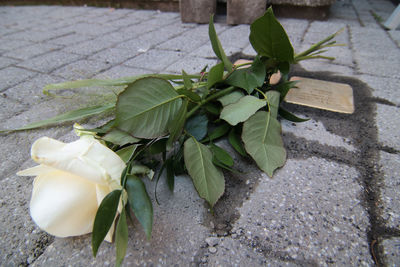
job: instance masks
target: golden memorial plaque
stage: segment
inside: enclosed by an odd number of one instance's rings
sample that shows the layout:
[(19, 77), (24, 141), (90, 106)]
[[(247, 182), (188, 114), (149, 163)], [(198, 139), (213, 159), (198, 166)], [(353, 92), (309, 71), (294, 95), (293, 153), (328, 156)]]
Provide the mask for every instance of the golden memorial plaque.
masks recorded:
[(285, 102), (301, 105), (322, 109), (337, 112), (350, 114), (354, 112), (353, 88), (347, 84), (331, 82), (321, 80), (299, 77), (292, 77), (290, 81), (298, 81), (295, 88), (290, 89), (285, 98)]

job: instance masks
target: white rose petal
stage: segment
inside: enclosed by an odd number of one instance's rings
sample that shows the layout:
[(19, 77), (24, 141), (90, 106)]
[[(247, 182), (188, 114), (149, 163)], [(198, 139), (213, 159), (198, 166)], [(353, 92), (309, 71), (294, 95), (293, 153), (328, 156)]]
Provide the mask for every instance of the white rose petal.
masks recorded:
[[(31, 215), (36, 224), (43, 230), (53, 235), (60, 237), (75, 236), (90, 233), (92, 230), (95, 216), (101, 202), (107, 194), (116, 189), (121, 189), (120, 182), (120, 177), (125, 165), (118, 155), (90, 135), (84, 135), (77, 141), (70, 143), (65, 143), (46, 137), (38, 139), (32, 146), (31, 153), (32, 159), (41, 165), (18, 172), (17, 175), (28, 176), (36, 176), (34, 182), (30, 208)], [(114, 222), (105, 239), (111, 243), (114, 229)], [(123, 208), (120, 202), (119, 211)]]

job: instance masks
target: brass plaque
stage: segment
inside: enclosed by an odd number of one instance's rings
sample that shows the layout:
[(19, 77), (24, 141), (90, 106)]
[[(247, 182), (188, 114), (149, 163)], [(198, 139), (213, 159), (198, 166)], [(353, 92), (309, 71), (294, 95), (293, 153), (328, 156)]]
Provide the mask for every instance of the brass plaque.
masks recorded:
[(290, 89), (285, 98), (285, 102), (307, 106), (331, 111), (350, 114), (354, 112), (353, 88), (347, 84), (331, 82), (321, 80), (299, 77), (292, 77), (290, 81), (298, 81), (295, 88)]

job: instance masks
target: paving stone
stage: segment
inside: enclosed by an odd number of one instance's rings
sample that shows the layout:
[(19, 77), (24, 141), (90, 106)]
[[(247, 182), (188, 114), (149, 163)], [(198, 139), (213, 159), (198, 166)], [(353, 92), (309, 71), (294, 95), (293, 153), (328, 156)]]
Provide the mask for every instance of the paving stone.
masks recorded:
[(122, 65), (117, 65), (97, 75), (96, 78), (103, 79), (116, 79), (126, 77), (130, 77), (145, 74), (151, 73), (150, 71), (142, 69), (143, 68), (135, 68)]
[(25, 46), (14, 50), (12, 50), (4, 54), (6, 56), (18, 59), (25, 60), (53, 51), (58, 50), (62, 47), (52, 44), (38, 43), (40, 44), (34, 44), (29, 46)]
[(125, 62), (124, 65), (131, 66), (129, 67), (143, 68), (157, 72), (157, 71), (161, 71), (165, 69), (169, 66), (176, 62), (183, 57), (183, 53), (172, 51), (164, 51), (156, 49), (152, 49), (135, 57)]
[[(186, 32), (174, 38), (169, 40), (158, 46), (158, 48), (179, 51), (183, 51), (190, 52), (194, 50), (204, 44), (208, 42), (209, 37), (208, 36), (208, 26), (202, 25), (194, 29)], [(217, 33), (223, 29), (223, 27), (219, 27), (217, 23), (216, 28)]]
[(73, 33), (47, 41), (47, 43), (53, 43), (59, 45), (75, 45), (84, 41), (86, 41), (90, 39), (92, 39), (92, 37), (74, 33)]
[(48, 31), (30, 30), (26, 31), (28, 32), (23, 31), (12, 34), (7, 35), (7, 38), (17, 40), (29, 41), (34, 42), (41, 42), (59, 37), (67, 34), (71, 32), (66, 28), (65, 28), (61, 30)]
[(48, 73), (60, 67), (77, 60), (83, 57), (78, 55), (77, 55), (60, 51), (54, 51), (38, 57), (19, 63), (18, 66), (37, 71)]
[(4, 68), (17, 63), (20, 61), (18, 60), (6, 57), (1, 56), (0, 59), (0, 69)]
[[(135, 219), (133, 227), (129, 222), (129, 238), (127, 250), (127, 255), (123, 263), (127, 266), (147, 266), (154, 265), (169, 266), (173, 265), (184, 266), (189, 266), (194, 265), (195, 257), (202, 241), (207, 237), (209, 233), (207, 228), (201, 225), (203, 218), (204, 202), (198, 196), (189, 177), (177, 177), (176, 180), (174, 194), (171, 194), (165, 183), (165, 179), (161, 178), (158, 187), (157, 194), (161, 204), (159, 205), (153, 204), (155, 218), (153, 228), (152, 239), (147, 241), (141, 227)], [(106, 243), (102, 245), (96, 258), (94, 259), (91, 252), (90, 239), (90, 234), (82, 237), (60, 239), (56, 238), (55, 242), (49, 246), (39, 258), (31, 266), (56, 265), (60, 262), (67, 262), (74, 266), (95, 266), (113, 264), (115, 260), (115, 250), (114, 245)], [(148, 192), (154, 192), (154, 182), (148, 188)], [(175, 223), (177, 217), (181, 218), (179, 224)], [(59, 254), (58, 251), (64, 251)], [(184, 217), (180, 216), (185, 213)]]
[(91, 40), (85, 41), (75, 45), (70, 45), (64, 48), (63, 51), (76, 54), (88, 56), (110, 47), (114, 45), (116, 43), (114, 42), (106, 42), (95, 39)]
[(37, 73), (23, 69), (17, 67), (12, 66), (8, 67), (7, 67), (0, 70), (0, 92), (4, 91), (4, 90), (21, 82), (36, 75)]
[(400, 151), (400, 115), (399, 108), (385, 105), (378, 104), (377, 109), (376, 122), (378, 130), (378, 140), (381, 144), (390, 148), (393, 148)]
[(381, 196), (382, 202), (380, 207), (383, 211), (382, 214), (382, 218), (384, 219), (386, 227), (393, 228), (400, 230), (400, 197), (398, 193), (400, 189), (400, 155), (396, 154), (391, 154), (381, 151), (380, 154), (380, 160), (381, 170), (383, 177), (383, 181), (384, 185), (381, 190)]
[(246, 244), (242, 244), (239, 239), (234, 239), (227, 237), (229, 238), (224, 238), (222, 242), (218, 247), (216, 254), (212, 255), (213, 254), (207, 255), (205, 259), (207, 264), (211, 266), (266, 266), (270, 267), (277, 266), (288, 266), (286, 267), (302, 266), (302, 264), (292, 260), (290, 261), (285, 261), (276, 256), (272, 255), (266, 257), (262, 252), (258, 251), (257, 252), (258, 248), (253, 248)]
[(383, 248), (383, 254), (385, 266), (392, 267), (398, 266), (398, 264), (400, 261), (400, 238), (398, 237), (395, 237), (391, 238), (382, 240), (381, 245), (382, 250)]
[(356, 77), (366, 83), (372, 88), (373, 88), (372, 95), (379, 98), (384, 99), (393, 103), (398, 106), (400, 106), (400, 91), (398, 90), (398, 86), (400, 83), (400, 79), (392, 78), (379, 77), (370, 75), (360, 75)]
[[(213, 58), (217, 59), (217, 57), (214, 52), (212, 48), (211, 43), (209, 42), (196, 49), (191, 53), (190, 52), (190, 56), (200, 57), (207, 58)], [(234, 54), (239, 53), (244, 49), (239, 48), (235, 46), (231, 46), (223, 45), (223, 48), (225, 53), (228, 57)]]
[(6, 51), (8, 51), (20, 48), (21, 47), (32, 45), (33, 43), (29, 41), (14, 40), (5, 38), (2, 38), (3, 42), (0, 42), (0, 49)]
[[(46, 85), (54, 83), (59, 83), (65, 81), (61, 78), (48, 75), (44, 74), (38, 74), (38, 75), (10, 88), (3, 92), (8, 97), (19, 103), (23, 106), (28, 105), (26, 106), (31, 106), (50, 98), (43, 94), (43, 89)], [(7, 114), (10, 116), (13, 114)]]
[(257, 53), (254, 49), (251, 44), (249, 45), (243, 50), (243, 54), (251, 56), (255, 56), (254, 57), (258, 54)]
[(100, 61), (94, 60), (81, 60), (74, 62), (67, 65), (58, 69), (51, 74), (56, 75), (68, 80), (88, 79), (101, 72), (106, 69), (110, 68), (111, 64)]
[(304, 264), (317, 265), (372, 265), (373, 261), (370, 254), (366, 232), (369, 226), (368, 214), (363, 206), (359, 197), (363, 190), (358, 181), (358, 173), (354, 168), (344, 165), (313, 157), (306, 160), (288, 160), (283, 168), (276, 172), (273, 180), (263, 174), (256, 189), (239, 210), (241, 216), (233, 227), (232, 232), (239, 232), (242, 242), (254, 242), (256, 246), (264, 249), (274, 255), (300, 261)]
[(184, 69), (186, 73), (191, 74), (198, 73), (207, 65), (209, 69), (210, 68), (216, 64), (217, 60), (213, 59), (209, 59), (194, 57), (188, 56), (170, 65), (166, 70), (167, 71), (175, 73), (181, 73)]
[(73, 32), (84, 35), (95, 36), (100, 36), (104, 34), (116, 31), (118, 28), (108, 25), (102, 25), (92, 24), (84, 22), (80, 22), (82, 23), (75, 24), (65, 28), (64, 31), (69, 32)]
[[(353, 141), (348, 138), (341, 137), (331, 133), (327, 131), (324, 125), (320, 122), (313, 119), (308, 120), (308, 121), (296, 124), (286, 120), (281, 121), (282, 129), (283, 133), (292, 133), (298, 137), (305, 138), (306, 140), (315, 141), (319, 142), (321, 144), (334, 147), (342, 147), (350, 151), (355, 152), (356, 148), (352, 145)], [(302, 117), (302, 114), (297, 116)]]
[(129, 50), (117, 48), (109, 48), (104, 50), (103, 50), (93, 55), (88, 58), (90, 60), (102, 61), (108, 64), (115, 65), (119, 64), (133, 57), (130, 55)]
[(227, 46), (231, 46), (241, 48), (245, 48), (249, 43), (250, 28), (249, 25), (239, 25), (230, 28), (226, 30), (219, 34), (218, 35), (218, 36), (223, 47)]
[(329, 60), (321, 59), (316, 59), (314, 60), (305, 60), (300, 62), (300, 66), (306, 70), (312, 72), (325, 71), (336, 75), (353, 76), (354, 72), (354, 69), (350, 67), (341, 65), (338, 65), (333, 62)]
[(400, 49), (400, 31), (399, 31), (392, 30), (388, 32), (391, 37), (395, 42)]

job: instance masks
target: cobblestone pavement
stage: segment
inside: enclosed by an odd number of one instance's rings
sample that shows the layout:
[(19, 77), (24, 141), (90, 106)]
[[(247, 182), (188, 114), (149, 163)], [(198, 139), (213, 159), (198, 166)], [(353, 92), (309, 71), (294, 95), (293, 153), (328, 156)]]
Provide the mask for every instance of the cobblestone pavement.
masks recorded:
[[(146, 240), (137, 222), (130, 225), (130, 238), (125, 266), (191, 266), (374, 266), (376, 261), (381, 265), (394, 266), (400, 262), (400, 112), (400, 30), (385, 31), (377, 21), (388, 19), (395, 6), (388, 0), (338, 0), (331, 8), (331, 17), (326, 22), (281, 18), (282, 22), (297, 52), (343, 27), (344, 31), (337, 40), (346, 45), (330, 49), (328, 54), (336, 57), (335, 61), (316, 60), (303, 63), (295, 68), (296, 74), (350, 84), (354, 89), (356, 112), (351, 116), (292, 105), (287, 107), (298, 114), (312, 119), (297, 125), (283, 121), (284, 142), (288, 152), (287, 164), (270, 179), (260, 172), (253, 163), (236, 155), (237, 168), (243, 170), (244, 175), (226, 174), (227, 191), (217, 205), (214, 217), (210, 214), (203, 200), (199, 199), (188, 177), (178, 177), (174, 195), (161, 183), (157, 190), (161, 205), (154, 204), (155, 221), (152, 240)], [(182, 69), (189, 73), (198, 72), (206, 65), (211, 66), (217, 62), (208, 40), (207, 25), (182, 24), (178, 13), (105, 8), (47, 6), (0, 7), (0, 129), (18, 127), (104, 98), (104, 91), (85, 88), (74, 91), (64, 91), (53, 99), (42, 94), (43, 85), (74, 79), (123, 77), (153, 72), (180, 73)], [(90, 235), (73, 238), (53, 238), (36, 227), (30, 217), (28, 208), (33, 178), (15, 176), (17, 171), (34, 165), (28, 152), (34, 139), (44, 135), (66, 141), (76, 140), (69, 124), (50, 128), (0, 135), (0, 266), (112, 266), (115, 260), (113, 244), (103, 244), (96, 259), (91, 256)], [(248, 41), (249, 25), (227, 26), (223, 16), (215, 26), (227, 54), (237, 57), (252, 56), (254, 52)], [(148, 184), (149, 191), (154, 193), (154, 184)], [(91, 119), (86, 125), (97, 123)]]

